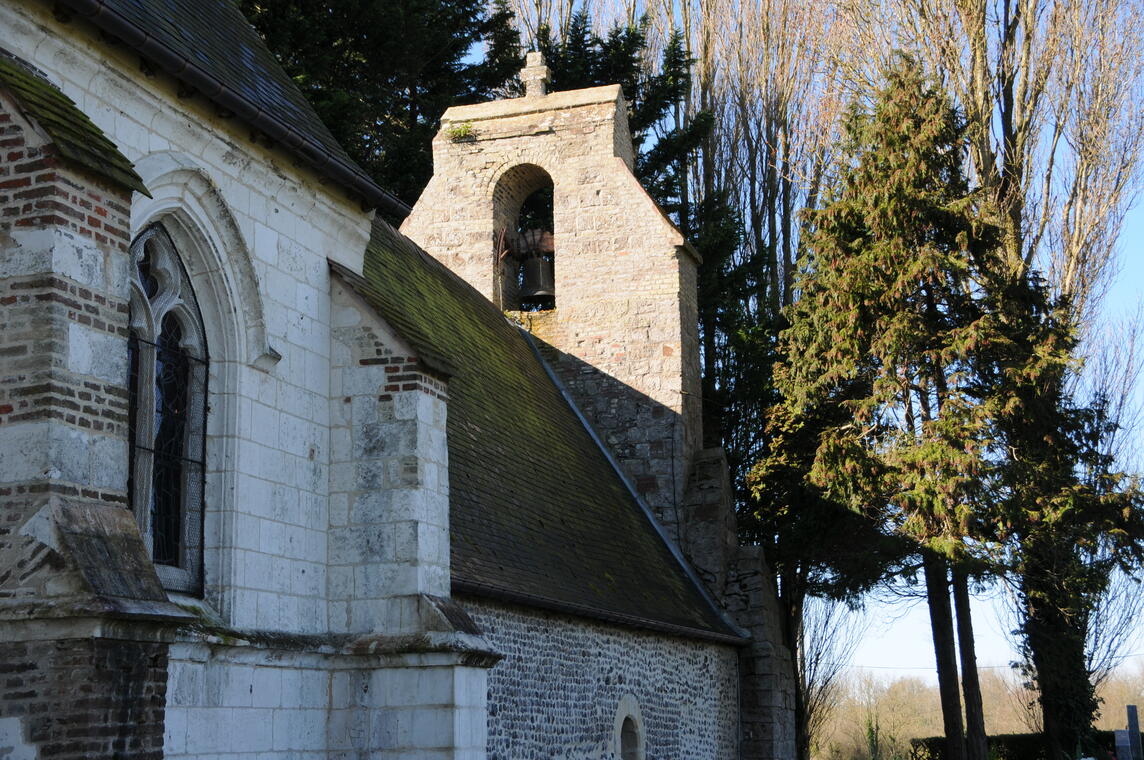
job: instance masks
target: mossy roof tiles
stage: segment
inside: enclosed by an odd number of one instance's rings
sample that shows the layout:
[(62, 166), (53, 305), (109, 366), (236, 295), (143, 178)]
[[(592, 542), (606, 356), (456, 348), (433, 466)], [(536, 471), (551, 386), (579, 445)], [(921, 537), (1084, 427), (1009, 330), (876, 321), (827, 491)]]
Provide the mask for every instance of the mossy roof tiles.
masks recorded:
[(650, 628), (729, 641), (738, 640), (680, 564), (553, 381), (525, 335), (482, 295), (385, 223), (377, 221), (366, 253), (363, 278), (334, 263), (333, 269), (421, 354), (447, 358), (454, 369), (449, 380), (448, 420), (451, 545), (454, 589)]
[(46, 134), (62, 158), (80, 166), (122, 187), (150, 195), (131, 163), (71, 99), (47, 81), (5, 57), (0, 56), (0, 86), (9, 91), (22, 109)]

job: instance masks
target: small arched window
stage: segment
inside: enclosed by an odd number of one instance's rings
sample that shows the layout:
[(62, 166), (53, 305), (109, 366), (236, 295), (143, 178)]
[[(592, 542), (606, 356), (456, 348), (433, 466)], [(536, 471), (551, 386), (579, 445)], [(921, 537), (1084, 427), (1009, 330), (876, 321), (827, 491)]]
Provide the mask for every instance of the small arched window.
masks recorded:
[(170, 590), (199, 591), (202, 580), (202, 529), (205, 464), (206, 389), (208, 355), (201, 315), (186, 271), (168, 234), (157, 224), (146, 229), (130, 247), (133, 261), (129, 338), (129, 410), (130, 442), (129, 501), (163, 584)]
[(621, 730), (621, 747), (620, 756), (621, 760), (641, 760), (639, 752), (639, 736), (637, 727), (634, 720), (630, 717), (625, 717)]
[(616, 760), (645, 760), (646, 754), (644, 730), (644, 725), (638, 701), (633, 694), (625, 694), (620, 700), (616, 713), (613, 732), (613, 749), (612, 753)]

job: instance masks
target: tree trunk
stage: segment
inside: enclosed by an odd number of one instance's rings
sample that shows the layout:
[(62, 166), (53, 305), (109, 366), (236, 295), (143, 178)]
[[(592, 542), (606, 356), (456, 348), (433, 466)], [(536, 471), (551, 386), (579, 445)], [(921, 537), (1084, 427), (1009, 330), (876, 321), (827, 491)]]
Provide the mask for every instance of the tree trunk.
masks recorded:
[(924, 552), (924, 566), (929, 610), (946, 741), (945, 760), (966, 760), (966, 755), (962, 724), (962, 712), (959, 691), (955, 640), (946, 561), (931, 552)]
[(1066, 548), (1057, 540), (1026, 547), (1026, 564), (1022, 585), (1025, 618), (1024, 632), (1039, 691), (1046, 756), (1050, 760), (1060, 760), (1077, 757), (1078, 750), (1083, 753), (1098, 703), (1087, 670), (1084, 648), (1087, 625), (1083, 599), (1061, 580), (1076, 577), (1076, 571), (1062, 566), (1076, 561), (1072, 546)]
[(957, 636), (960, 653), (966, 724), (966, 748), (967, 760), (988, 760), (988, 748), (984, 722), (983, 707), (975, 653), (975, 645), (968, 587), (968, 576), (964, 569), (954, 566), (953, 571), (953, 591), (957, 620)]

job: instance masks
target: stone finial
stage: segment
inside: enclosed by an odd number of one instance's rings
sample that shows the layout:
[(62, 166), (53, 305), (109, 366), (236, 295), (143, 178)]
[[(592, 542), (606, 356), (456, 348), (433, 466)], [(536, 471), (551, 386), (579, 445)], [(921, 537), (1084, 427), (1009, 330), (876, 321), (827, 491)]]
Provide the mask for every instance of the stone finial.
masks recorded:
[(522, 70), (520, 76), (525, 86), (525, 98), (544, 97), (547, 93), (547, 84), (550, 72), (544, 61), (543, 53), (536, 51), (529, 51), (526, 56), (526, 65)]

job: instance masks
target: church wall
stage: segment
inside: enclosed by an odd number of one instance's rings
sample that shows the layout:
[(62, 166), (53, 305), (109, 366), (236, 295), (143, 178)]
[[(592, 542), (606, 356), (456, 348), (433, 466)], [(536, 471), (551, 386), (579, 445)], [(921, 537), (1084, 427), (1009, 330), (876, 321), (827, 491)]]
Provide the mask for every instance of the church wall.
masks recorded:
[(0, 643), (0, 673), (3, 677), (3, 687), (0, 691), (0, 756), (7, 758), (39, 758), (43, 760), (77, 760), (95, 757), (113, 757), (125, 760), (160, 760), (163, 756), (163, 716), (167, 670), (167, 648), (165, 644), (100, 638), (78, 638), (52, 641), (40, 640)]
[(615, 758), (617, 708), (626, 695), (634, 696), (643, 726), (645, 757), (691, 760), (738, 757), (738, 653), (735, 647), (679, 638), (469, 597), (459, 599), (504, 659), (489, 671), (488, 760), (548, 760), (552, 758)]
[[(249, 128), (220, 116), (200, 98), (182, 97), (172, 79), (142, 74), (138, 57), (103, 40), (81, 21), (62, 23), (41, 2), (0, 3), (0, 46), (36, 67), (76, 103), (135, 166), (152, 195), (121, 203), (112, 307), (118, 344), (93, 353), (113, 364), (120, 386), (126, 378), (126, 320), (130, 272), (125, 245), (151, 223), (162, 223), (183, 261), (203, 314), (209, 359), (203, 599), (171, 595), (200, 621), (151, 645), (164, 659), (154, 673), (131, 675), (110, 705), (145, 723), (146, 756), (283, 758), (356, 757), (479, 760), (485, 743), (485, 669), (494, 658), (473, 630), (455, 631), (448, 609), (447, 493), (444, 380), (421, 367), (410, 350), (396, 351), (335, 367), (329, 259), (360, 272), (371, 217), (338, 190), (252, 139)], [(397, 510), (367, 515), (363, 504), (353, 514), (347, 487), (345, 467), (334, 472), (335, 434), (348, 446), (335, 464), (347, 465), (370, 432), (363, 419), (339, 417), (344, 393), (365, 402), (391, 427), (380, 467), (434, 516), (416, 510), (398, 520)], [(78, 462), (80, 483), (106, 486), (128, 531), (135, 528), (124, 506), (127, 469), (126, 427), (119, 418), (113, 450)], [(55, 677), (58, 696), (76, 696), (70, 683), (89, 682), (104, 706), (106, 674), (73, 663), (57, 674), (36, 661), (26, 678)], [(48, 262), (45, 290), (60, 289), (86, 315), (79, 284), (55, 281), (100, 259), (83, 252), (64, 262)], [(57, 699), (75, 737), (88, 730), (116, 739), (115, 729), (101, 714), (76, 712)], [(385, 549), (363, 545), (355, 558), (342, 552), (364, 526), (378, 528), (392, 539)], [(28, 725), (0, 713), (0, 748)], [(387, 387), (411, 366), (416, 388)], [(331, 520), (331, 489), (345, 509)], [(137, 688), (150, 712), (132, 711)], [(348, 525), (346, 519), (366, 515), (377, 523)], [(342, 527), (344, 541), (331, 540), (331, 525)], [(383, 597), (404, 593), (394, 607)], [(100, 346), (95, 337), (75, 345)], [(393, 443), (409, 445), (396, 457)]]
[[(136, 168), (153, 194), (112, 209), (120, 218), (90, 236), (106, 235), (119, 256), (102, 294), (84, 293), (95, 257), (89, 240), (65, 260), (53, 260), (37, 295), (71, 299), (81, 337), (67, 360), (112, 377), (118, 395), (85, 386), (74, 421), (55, 395), (67, 428), (108, 435), (106, 452), (80, 447), (63, 459), (78, 472), (70, 499), (108, 501), (123, 513), (127, 469), (122, 387), (126, 361), (120, 352), (127, 294), (126, 243), (152, 222), (168, 225), (204, 311), (210, 360), (205, 539), (205, 587), (202, 603), (175, 595), (177, 602), (199, 606), (203, 625), (183, 630), (168, 652), (167, 639), (85, 643), (106, 653), (64, 660), (57, 671), (37, 646), (11, 653), (11, 662), (35, 662), (23, 679), (54, 678), (118, 695), (105, 705), (146, 724), (137, 749), (155, 757), (158, 727), (169, 757), (335, 757), (366, 752), (378, 758), (483, 758), (487, 732), (491, 757), (551, 757), (554, 734), (572, 757), (607, 756), (614, 740), (617, 705), (634, 696), (646, 729), (648, 757), (696, 758), (733, 757), (736, 746), (736, 650), (725, 647), (475, 601), (476, 622), (507, 660), (485, 675), (495, 657), (435, 605), (448, 593), (444, 424), (445, 386), (427, 372), (414, 390), (368, 387), (387, 374), (386, 365), (359, 363), (356, 374), (335, 366), (334, 320), (328, 258), (359, 272), (370, 223), (357, 204), (252, 138), (247, 127), (219, 115), (201, 99), (181, 96), (170, 78), (143, 74), (135, 54), (108, 44), (82, 22), (61, 23), (46, 3), (17, 0), (0, 4), (1, 46), (39, 68), (92, 118)], [(378, 420), (418, 458), (416, 475), (403, 469), (401, 456), (376, 457), (383, 474), (427, 493), (414, 518), (351, 522), (352, 501), (372, 488), (357, 473), (343, 477), (359, 441), (341, 439), (358, 418), (340, 419), (334, 409), (376, 393)], [(684, 331), (654, 338), (649, 385), (637, 388), (666, 413), (641, 421), (658, 428), (659, 449), (632, 448), (633, 475), (672, 475), (666, 495), (682, 481), (691, 443), (676, 431), (675, 415), (694, 416), (688, 381), (659, 382), (661, 374), (679, 373), (695, 339)], [(428, 622), (432, 653), (407, 651), (423, 645), (385, 639), (404, 624), (373, 603), (387, 580), (364, 571), (387, 564), (404, 572), (412, 630)], [(28, 708), (73, 717), (72, 730), (107, 725), (98, 741), (115, 742), (118, 730), (73, 692), (75, 703), (47, 702), (28, 689)], [(666, 295), (693, 290), (694, 264), (674, 244), (661, 250), (671, 272), (655, 286)], [(349, 538), (367, 525), (392, 538), (383, 552), (334, 557), (347, 545), (331, 538), (333, 527)], [(354, 616), (347, 605), (363, 588), (375, 593)], [(14, 236), (16, 246), (30, 251), (40, 230)], [(645, 320), (655, 310), (633, 301), (625, 310)], [(410, 351), (393, 351), (394, 356), (421, 373)], [(131, 689), (111, 688), (109, 679), (127, 674)], [(12, 399), (0, 399), (0, 414), (18, 414)], [(116, 664), (126, 659), (145, 669), (132, 675)], [(427, 436), (411, 442), (408, 431), (423, 423)], [(495, 714), (485, 721), (486, 692), (493, 696)], [(5, 451), (40, 452), (40, 448), (3, 445)], [(600, 339), (601, 356), (621, 349)], [(595, 251), (611, 262), (609, 241)], [(8, 511), (4, 519), (21, 521), (27, 514)], [(0, 738), (10, 734), (0, 714)]]
[[(125, 512), (127, 472), (127, 262), (129, 191), (71, 166), (4, 92), (0, 102), (0, 378), (0, 756), (45, 758), (118, 757), (140, 760), (161, 757), (167, 648), (155, 619), (171, 618), (131, 517)], [(91, 611), (116, 597), (120, 620), (107, 626), (91, 625)], [(143, 566), (150, 578), (122, 571)], [(150, 621), (131, 619), (144, 611)]]
[(171, 645), (164, 751), (165, 758), (241, 758), (245, 760), (326, 760), (367, 757), (383, 760), (484, 760), (484, 707), (486, 684), (484, 667), (461, 667), (451, 654), (348, 654), (295, 641), (267, 641), (235, 645), (219, 640), (208, 642), (185, 640)]
[[(4, 146), (0, 164), (0, 378), (0, 502), (4, 516), (0, 529), (0, 549), (30, 552), (32, 541), (19, 533), (24, 522), (59, 497), (96, 506), (125, 504), (126, 469), (106, 464), (126, 461), (126, 328), (127, 194), (69, 170), (29, 123), (20, 117), (14, 104), (0, 97), (0, 125)], [(40, 586), (43, 574), (32, 571), (38, 563), (30, 556), (20, 572), (0, 571), (0, 599), (64, 593), (61, 582), (51, 591)]]
[(253, 758), (279, 756), (285, 752), (297, 753), (298, 759), (326, 757), (326, 722), (330, 705), (331, 671), (323, 656), (244, 647), (213, 646), (187, 641), (171, 646), (164, 752), (166, 758), (207, 757), (215, 754), (238, 755)]

